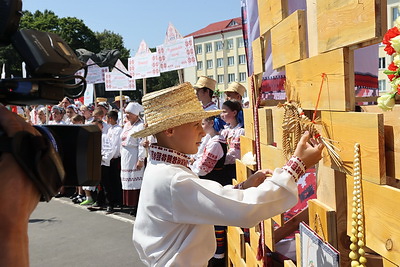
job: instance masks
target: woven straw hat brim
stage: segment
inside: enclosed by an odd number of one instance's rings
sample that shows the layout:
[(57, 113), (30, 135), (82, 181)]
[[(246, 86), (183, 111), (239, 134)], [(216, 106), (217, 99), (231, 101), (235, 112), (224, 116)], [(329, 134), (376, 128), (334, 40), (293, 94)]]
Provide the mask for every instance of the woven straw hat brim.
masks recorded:
[(156, 134), (170, 128), (176, 127), (184, 124), (193, 122), (221, 114), (222, 110), (211, 110), (209, 111), (189, 112), (184, 114), (176, 115), (178, 116), (173, 116), (155, 124), (151, 125), (140, 131), (131, 135), (135, 138), (141, 137), (145, 137)]

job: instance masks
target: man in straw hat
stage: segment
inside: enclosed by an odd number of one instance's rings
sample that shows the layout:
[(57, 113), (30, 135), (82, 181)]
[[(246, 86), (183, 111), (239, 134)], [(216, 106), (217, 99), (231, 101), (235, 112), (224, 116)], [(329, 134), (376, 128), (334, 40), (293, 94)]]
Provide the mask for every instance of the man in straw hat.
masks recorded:
[[(196, 153), (200, 141), (204, 134), (200, 120), (220, 114), (220, 110), (204, 111), (190, 83), (184, 83), (177, 86), (148, 94), (143, 97), (143, 104), (148, 126), (142, 130), (133, 134), (134, 137), (156, 136), (158, 144), (150, 146), (149, 161), (144, 174), (137, 214), (133, 232), (133, 242), (143, 262), (150, 266), (206, 266), (216, 250), (216, 245), (213, 225), (229, 225), (241, 227), (252, 227), (261, 221), (283, 212), (297, 203), (297, 179), (305, 172), (307, 167), (313, 166), (320, 160), (323, 147), (317, 140), (309, 140), (308, 131), (303, 135), (294, 154), (285, 166), (274, 171), (261, 169), (235, 188), (231, 185), (223, 186), (214, 181), (201, 179), (188, 168), (188, 154)], [(308, 141), (313, 142), (313, 147)], [(267, 179), (267, 175), (273, 175)]]
[(210, 110), (216, 110), (218, 109), (214, 102), (212, 100), (213, 95), (215, 90), (216, 82), (214, 79), (209, 78), (205, 76), (200, 76), (196, 84), (193, 86), (196, 90), (196, 94), (198, 98), (202, 103), (203, 107), (203, 109), (207, 111)]
[(237, 101), (241, 103), (242, 103), (242, 100), (246, 91), (246, 88), (241, 84), (237, 82), (234, 82), (230, 83), (227, 89), (223, 90), (224, 93), (225, 91), (226, 99), (226, 100)]

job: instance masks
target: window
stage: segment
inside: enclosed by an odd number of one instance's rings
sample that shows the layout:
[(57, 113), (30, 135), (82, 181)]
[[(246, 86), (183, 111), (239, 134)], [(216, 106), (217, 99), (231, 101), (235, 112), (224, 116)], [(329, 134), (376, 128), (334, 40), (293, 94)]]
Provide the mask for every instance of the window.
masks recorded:
[(238, 47), (244, 47), (244, 41), (243, 37), (241, 37), (237, 39), (238, 43)]
[(233, 39), (229, 39), (228, 41), (227, 39), (227, 49), (233, 49)]
[(235, 74), (234, 73), (230, 73), (229, 75), (228, 73), (228, 83), (230, 83), (235, 81)]
[(380, 57), (379, 60), (379, 69), (383, 69), (386, 68), (385, 59), (385, 57)]
[(244, 55), (239, 55), (239, 64), (246, 64), (246, 56)]
[(202, 45), (196, 45), (196, 54), (201, 54), (202, 52)]
[(206, 76), (211, 79), (214, 79), (214, 77), (215, 76), (211, 75)]
[(202, 70), (203, 68), (203, 62), (202, 61), (198, 61), (197, 64), (197, 70)]
[(240, 25), (234, 20), (233, 20), (229, 23), (228, 27), (233, 26)]
[(399, 12), (399, 8), (398, 7), (394, 7), (392, 10), (393, 19), (391, 20), (395, 21), (399, 16), (400, 14)]
[(381, 80), (377, 81), (379, 82), (378, 87), (379, 85), (379, 91), (382, 92), (386, 91), (386, 80)]
[(217, 67), (223, 67), (223, 58), (217, 58)]
[(215, 43), (216, 51), (219, 51), (223, 49), (223, 42), (222, 41), (218, 41)]
[(218, 75), (217, 77), (217, 81), (219, 84), (224, 83), (224, 75)]
[(246, 72), (240, 72), (239, 75), (239, 82), (245, 82), (246, 80)]
[(228, 62), (228, 66), (233, 66), (234, 64), (234, 57), (232, 56), (227, 58)]
[(211, 60), (207, 60), (207, 69), (212, 69), (213, 67), (213, 61)]
[(212, 52), (212, 44), (211, 43), (207, 43), (206, 46), (206, 53), (208, 53)]

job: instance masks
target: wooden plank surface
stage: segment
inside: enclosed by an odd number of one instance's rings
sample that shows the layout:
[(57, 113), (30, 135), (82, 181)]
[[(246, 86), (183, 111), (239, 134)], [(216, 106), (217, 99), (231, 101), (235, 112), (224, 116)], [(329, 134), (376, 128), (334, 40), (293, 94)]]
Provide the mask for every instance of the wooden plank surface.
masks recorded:
[[(240, 143), (241, 157), (242, 159), (245, 154), (250, 152), (253, 155), (255, 155), (255, 143), (254, 139), (252, 139), (246, 136), (240, 136)], [(247, 165), (248, 168), (254, 171), (256, 170), (256, 165)]]
[(234, 248), (235, 252), (235, 254), (238, 254), (240, 258), (245, 258), (245, 253), (244, 242), (245, 244), (244, 238), (244, 234), (242, 230), (238, 227), (228, 226), (227, 231), (228, 246), (232, 246)]
[(254, 73), (255, 74), (262, 74), (264, 71), (264, 38), (262, 37), (260, 37), (256, 39), (252, 42), (253, 61)]
[(250, 241), (250, 246), (254, 253), (257, 253), (258, 246), (260, 235), (260, 233), (256, 231), (256, 228), (254, 227), (250, 228), (249, 227)]
[[(301, 105), (304, 110), (314, 110), (317, 105), (319, 92), (321, 91), (321, 95), (318, 104), (318, 110), (324, 110), (345, 111), (354, 110), (355, 106), (354, 101), (354, 61), (353, 52), (346, 48), (339, 49), (286, 65), (286, 81), (287, 85), (293, 93), (293, 100), (300, 101)], [(326, 74), (326, 78), (323, 80), (322, 73)]]
[(269, 108), (260, 108), (258, 109), (259, 121), (260, 139), (260, 143), (268, 145), (272, 145), (273, 143), (273, 129), (272, 110)]
[(296, 266), (292, 260), (285, 260), (284, 263), (284, 267), (296, 267)]
[(295, 235), (296, 252), (296, 261), (299, 267), (302, 267), (300, 266), (301, 262), (301, 242), (300, 235), (301, 234), (297, 233)]
[(243, 109), (244, 121), (244, 127), (245, 135), (246, 137), (254, 140), (255, 136), (254, 131), (254, 119), (253, 112), (251, 108), (245, 108)]
[(309, 219), (309, 226), (325, 241), (331, 244), (335, 247), (337, 247), (336, 222), (336, 217), (335, 210), (317, 199), (313, 199), (308, 201)]
[[(385, 159), (383, 115), (378, 113), (352, 112), (334, 112), (322, 111), (321, 116), (326, 131), (322, 135), (338, 142), (336, 146), (341, 151), (337, 151), (343, 161), (346, 165), (351, 174), (354, 157), (354, 143), (360, 143), (361, 167), (361, 172), (364, 179), (379, 184), (385, 183)], [(324, 157), (324, 164), (338, 170), (337, 166), (329, 160), (329, 157)]]
[(249, 267), (255, 267), (262, 266), (262, 262), (261, 261), (257, 261), (255, 252), (252, 249), (248, 243), (245, 243), (246, 255), (246, 266)]
[(282, 126), (284, 114), (284, 108), (274, 107), (269, 107), (272, 111), (272, 116), (273, 124), (272, 129), (273, 127), (273, 140), (274, 144), (277, 148), (281, 149), (283, 148), (283, 144), (282, 140), (283, 132)]
[(279, 168), (283, 167), (286, 163), (286, 159), (284, 158), (283, 151), (280, 149), (273, 146), (268, 145), (260, 144), (261, 156), (261, 168), (264, 169), (269, 169), (274, 170), (275, 168)]
[(241, 160), (237, 159), (236, 159), (235, 163), (236, 167), (236, 178), (238, 183), (240, 183), (246, 181), (249, 176), (251, 175), (251, 171)]
[(323, 1), (317, 1), (317, 11), (318, 41), (318, 48), (320, 53), (338, 48), (355, 44), (361, 47), (363, 42), (367, 42), (367, 44), (377, 43), (381, 42), (383, 34), (386, 32), (385, 24), (380, 8), (386, 9), (386, 1), (372, 0), (325, 0)]
[(383, 114), (384, 122), (385, 149), (386, 169), (386, 175), (392, 177), (400, 180), (400, 116), (400, 105), (396, 105), (393, 110), (388, 112), (383, 112), (376, 104), (371, 106), (361, 106), (362, 110), (366, 112), (381, 113)]
[[(365, 230), (365, 238), (366, 246), (390, 261), (396, 263), (400, 263), (400, 230), (399, 226), (400, 218), (400, 213), (397, 212), (400, 205), (400, 189), (385, 185), (378, 185), (368, 181), (362, 180), (362, 190)], [(348, 193), (348, 235), (352, 234), (351, 233), (352, 193), (353, 191), (353, 177), (347, 175), (348, 183), (347, 189)]]
[(297, 61), (303, 59), (307, 57), (306, 36), (306, 25), (305, 10), (297, 10), (282, 21), (273, 28), (271, 30), (271, 43), (272, 59), (273, 68), (277, 69), (282, 67), (289, 63)]
[(260, 34), (263, 35), (283, 19), (287, 16), (287, 0), (258, 0), (259, 25), (260, 27)]
[(271, 251), (275, 251), (275, 244), (276, 242), (274, 236), (274, 222), (271, 217), (270, 219), (264, 220), (264, 234), (265, 244)]
[[(317, 24), (315, 23), (307, 23), (308, 53), (308, 57), (312, 57), (317, 55), (318, 53), (318, 31)], [(306, 8), (307, 16), (307, 21), (308, 21), (312, 22), (317, 20), (317, 11), (316, 4), (317, 0), (306, 0), (307, 10)]]

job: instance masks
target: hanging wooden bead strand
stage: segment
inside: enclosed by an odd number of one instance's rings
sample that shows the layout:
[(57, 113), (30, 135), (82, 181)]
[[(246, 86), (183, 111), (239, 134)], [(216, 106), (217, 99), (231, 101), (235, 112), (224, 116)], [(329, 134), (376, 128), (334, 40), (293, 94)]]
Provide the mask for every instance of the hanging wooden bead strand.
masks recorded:
[(352, 212), (352, 234), (350, 239), (352, 243), (351, 243), (350, 247), (351, 251), (349, 254), (351, 260), (351, 266), (354, 267), (358, 266), (365, 267), (367, 260), (365, 257), (364, 244), (365, 246), (364, 237), (364, 219), (361, 182), (360, 154), (360, 146), (357, 142), (354, 147), (354, 175), (353, 173), (354, 181), (353, 195)]

